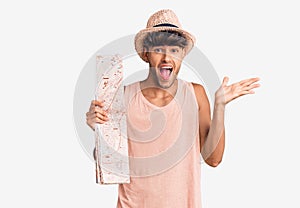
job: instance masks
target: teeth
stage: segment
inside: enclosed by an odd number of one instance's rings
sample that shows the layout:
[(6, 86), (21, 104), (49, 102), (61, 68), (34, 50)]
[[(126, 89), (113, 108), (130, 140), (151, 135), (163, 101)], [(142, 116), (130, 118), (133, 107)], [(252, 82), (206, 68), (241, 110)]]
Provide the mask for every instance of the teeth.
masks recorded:
[(164, 66), (166, 67), (160, 67), (163, 69), (171, 70), (172, 72), (172, 67)]

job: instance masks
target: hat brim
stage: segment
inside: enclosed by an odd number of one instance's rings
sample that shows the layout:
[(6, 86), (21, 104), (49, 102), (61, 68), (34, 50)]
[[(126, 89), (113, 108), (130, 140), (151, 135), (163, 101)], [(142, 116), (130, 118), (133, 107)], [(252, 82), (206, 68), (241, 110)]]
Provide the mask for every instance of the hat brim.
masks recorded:
[(148, 61), (144, 59), (143, 52), (144, 49), (143, 44), (144, 40), (148, 33), (152, 32), (169, 31), (174, 31), (180, 33), (187, 41), (187, 46), (185, 47), (186, 53), (187, 55), (193, 47), (195, 43), (195, 38), (193, 35), (186, 31), (179, 28), (166, 26), (162, 26), (164, 27), (156, 27), (148, 28), (144, 29), (137, 33), (134, 40), (135, 44), (135, 49), (140, 57), (140, 58), (146, 62)]

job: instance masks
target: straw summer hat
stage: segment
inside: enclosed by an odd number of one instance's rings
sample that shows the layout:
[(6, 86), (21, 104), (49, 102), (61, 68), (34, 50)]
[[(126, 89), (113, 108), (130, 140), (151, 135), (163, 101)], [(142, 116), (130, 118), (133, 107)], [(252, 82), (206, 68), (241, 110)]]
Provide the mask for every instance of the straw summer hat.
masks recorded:
[(172, 10), (168, 9), (164, 9), (152, 14), (148, 20), (146, 28), (138, 32), (135, 37), (135, 48), (138, 54), (143, 60), (147, 62), (144, 58), (142, 54), (143, 50), (143, 42), (148, 33), (152, 32), (167, 31), (175, 31), (179, 33), (187, 40), (186, 53), (186, 54), (193, 48), (195, 41), (195, 37), (187, 31), (183, 30), (181, 25), (176, 15)]

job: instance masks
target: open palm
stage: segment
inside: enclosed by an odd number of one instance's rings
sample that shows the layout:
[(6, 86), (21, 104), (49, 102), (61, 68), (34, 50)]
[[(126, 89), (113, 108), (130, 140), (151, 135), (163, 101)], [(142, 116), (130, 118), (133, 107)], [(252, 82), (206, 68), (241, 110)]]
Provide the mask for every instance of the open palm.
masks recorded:
[(253, 89), (259, 87), (260, 85), (256, 82), (260, 80), (259, 77), (246, 79), (239, 82), (228, 85), (227, 86), (229, 79), (228, 77), (224, 77), (223, 81), (219, 89), (216, 91), (215, 96), (215, 102), (216, 102), (220, 104), (226, 104), (235, 99), (244, 95), (249, 94), (254, 94), (254, 93)]

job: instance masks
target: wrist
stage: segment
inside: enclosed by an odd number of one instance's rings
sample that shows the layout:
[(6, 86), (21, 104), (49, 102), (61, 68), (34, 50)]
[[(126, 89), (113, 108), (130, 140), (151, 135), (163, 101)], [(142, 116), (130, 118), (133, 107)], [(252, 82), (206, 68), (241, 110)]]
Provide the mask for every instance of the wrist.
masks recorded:
[(215, 98), (214, 103), (216, 106), (225, 106), (226, 104), (225, 95), (218, 90), (215, 94)]
[(225, 106), (226, 104), (222, 102), (217, 102), (217, 100), (214, 104), (214, 109), (217, 110), (225, 110)]

